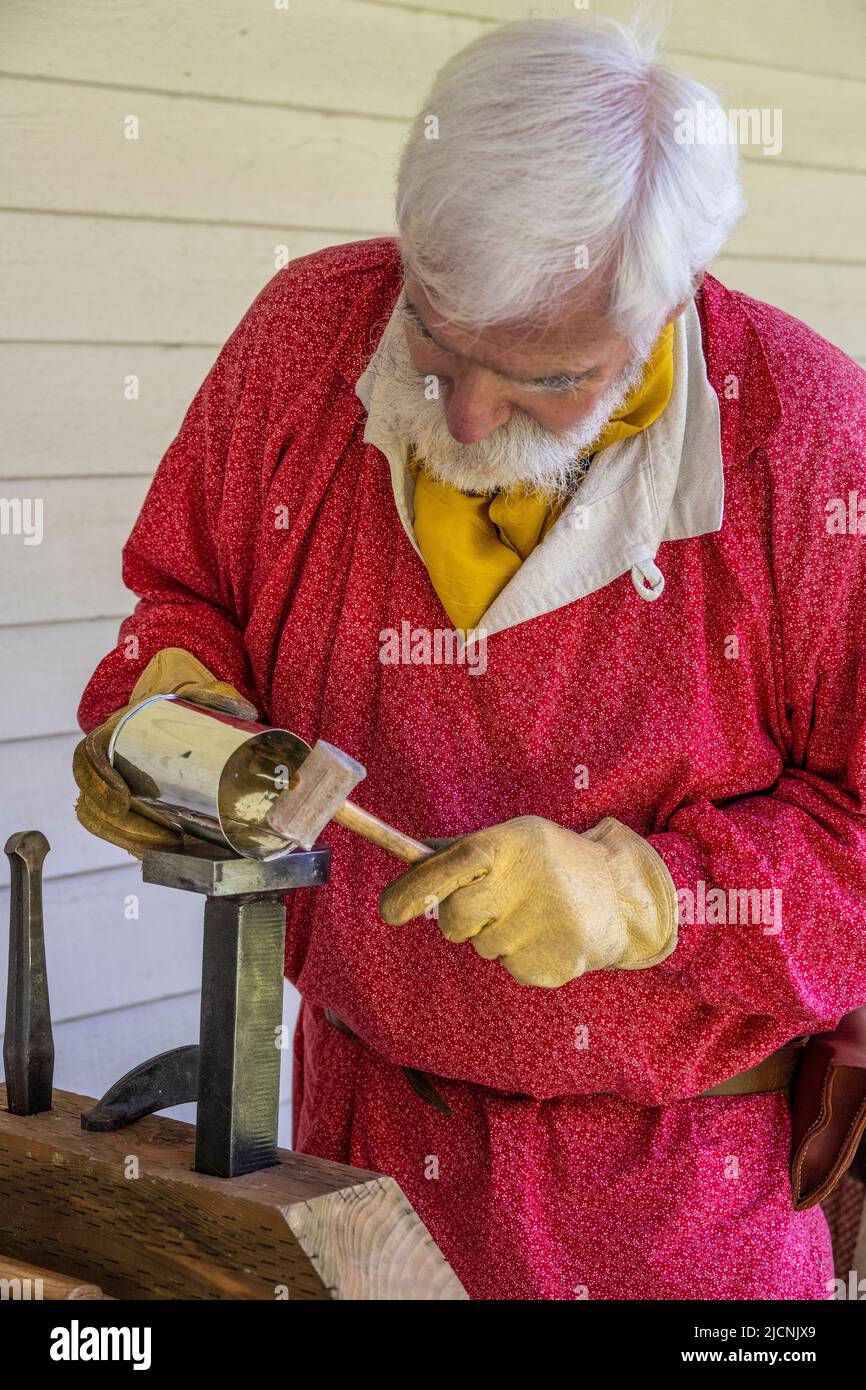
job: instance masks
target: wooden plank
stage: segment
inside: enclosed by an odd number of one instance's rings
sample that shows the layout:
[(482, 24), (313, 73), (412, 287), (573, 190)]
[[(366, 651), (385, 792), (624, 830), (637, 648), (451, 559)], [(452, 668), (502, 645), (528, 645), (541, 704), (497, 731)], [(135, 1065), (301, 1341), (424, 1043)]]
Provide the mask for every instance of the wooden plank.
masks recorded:
[[(95, 474), (151, 474), (176, 433), (190, 403), (213, 362), (218, 347), (159, 347), (125, 344), (94, 346), (59, 343), (35, 344), (0, 344), (0, 375), (3, 381), (3, 409), (0, 413), (0, 479)], [(139, 392), (137, 398), (127, 398), (127, 389)]]
[[(191, 0), (165, 10), (159, 35), (155, 35), (156, 17), (169, 0), (145, 8), (120, 0), (111, 6), (79, 0), (76, 26), (58, 26), (49, 3), (14, 0), (15, 23), (6, 25), (4, 70), (8, 73), (103, 84), (109, 71), (117, 102), (97, 145), (102, 148), (121, 117), (136, 115), (153, 92), (211, 96), (276, 108), (406, 120), (413, 117), (439, 66), (464, 44), (492, 27), (491, 21), (351, 0), (292, 0), (288, 13), (253, 4), (243, 14), (244, 39), (231, 35), (239, 21), (237, 0)], [(855, 21), (833, 32), (830, 25), (816, 21), (811, 0), (791, 0), (807, 13), (798, 27), (788, 13), (738, 0), (736, 7), (754, 18), (727, 24), (728, 5), (713, 13), (728, 42), (710, 42), (706, 25), (708, 7), (681, 0), (682, 15), (692, 14), (688, 41), (667, 55), (671, 64), (722, 90), (727, 105), (783, 108), (786, 161), (863, 168), (863, 84), (835, 76), (841, 62), (824, 69), (821, 60), (802, 68), (780, 56), (793, 34), (799, 50), (819, 53), (827, 34), (843, 58), (850, 78), (861, 77), (863, 0), (829, 0), (834, 7), (856, 5)], [(55, 108), (71, 98), (68, 85), (52, 103)], [(243, 184), (246, 175), (233, 166), (228, 179)], [(73, 156), (73, 168), (80, 168), (83, 143)], [(26, 119), (15, 126), (16, 134), (26, 135)], [(746, 149), (746, 158), (762, 158), (759, 152)], [(339, 225), (360, 225), (342, 215)], [(183, 142), (198, 138), (187, 128)], [(123, 86), (143, 91), (123, 94)]]
[[(32, 208), (279, 225), (285, 215), (296, 225), (365, 228), (371, 236), (393, 232), (393, 183), (404, 132), (403, 123), (271, 110), (150, 95), (138, 101), (147, 138), (133, 144), (117, 138), (117, 127), (129, 96), (101, 89), (65, 88), (62, 106), (53, 83), (0, 81), (0, 126), (16, 133), (0, 147), (0, 169), (10, 205)], [(822, 259), (863, 259), (861, 228), (866, 220), (866, 180), (850, 172), (822, 171), (744, 149), (744, 184), (751, 209), (738, 234), (737, 250), (743, 254), (820, 255)], [(118, 349), (114, 376), (105, 393), (115, 412), (124, 404), (128, 419), (142, 404), (126, 402), (118, 385), (136, 366), (127, 364)], [(89, 149), (88, 178), (82, 179), (74, 155), (80, 143)], [(837, 149), (837, 140), (822, 139), (822, 162)], [(827, 103), (807, 108), (801, 97), (795, 111), (824, 113)], [(866, 170), (866, 148), (858, 140), (854, 156)], [(56, 379), (65, 397), (72, 394), (72, 383)], [(844, 215), (827, 219), (828, 206), (844, 210)], [(866, 93), (861, 98), (860, 116), (866, 115)], [(95, 452), (97, 460), (107, 457), (103, 447)]]
[[(668, 0), (657, 12), (665, 20), (664, 37), (665, 47), (678, 53), (714, 55), (773, 66), (861, 78), (863, 70), (862, 54), (866, 38), (866, 6), (862, 0), (826, 0), (819, 8), (810, 0), (731, 0), (720, 5), (710, 0)], [(576, 11), (572, 5), (555, 6), (522, 0), (421, 0), (375, 0), (379, 3), (401, 9), (448, 12), (503, 23), (536, 15), (569, 17)], [(627, 23), (636, 10), (635, 0), (605, 0), (603, 6), (594, 7), (606, 16)], [(577, 10), (578, 18), (593, 12), (588, 9)]]
[(861, 308), (866, 299), (866, 266), (829, 265), (816, 262), (737, 259), (722, 256), (711, 269), (724, 283), (781, 308), (799, 318), (852, 356), (866, 356), (866, 324)]
[(782, 146), (779, 156), (765, 156), (759, 147), (743, 146), (740, 151), (744, 159), (766, 164), (775, 159), (788, 163), (864, 171), (866, 158), (860, 137), (866, 105), (866, 90), (862, 83), (788, 71), (782, 68), (761, 67), (729, 62), (722, 59), (688, 57), (670, 65), (709, 86), (717, 95), (724, 110), (757, 108), (782, 111)]
[(28, 533), (23, 520), (18, 534), (0, 534), (0, 590), (4, 596), (4, 620), (11, 625), (66, 619), (78, 620), (131, 611), (136, 600), (121, 584), (121, 550), (141, 507), (149, 482), (148, 478), (105, 478), (5, 481), (0, 486), (0, 497), (21, 503), (23, 519), (27, 517), (25, 504), (30, 504), (32, 525), (28, 530), (35, 542), (39, 533), (35, 526), (36, 504), (41, 504), (42, 543), (28, 543)]
[(0, 1249), (12, 1258), (52, 1265), (74, 1253), (79, 1273), (117, 1298), (268, 1299), (466, 1299), (465, 1291), (393, 1179), (309, 1156), (279, 1151), (276, 1166), (229, 1180), (193, 1172), (194, 1132), (191, 1126), (153, 1115), (113, 1134), (81, 1131), (79, 1113), (93, 1103), (88, 1096), (57, 1091), (52, 1111), (20, 1118), (0, 1109)]
[[(552, 6), (528, 0), (370, 0), (292, 0), (284, 11), (252, 0), (187, 0), (182, 7), (163, 0), (139, 7), (131, 0), (77, 0), (75, 25), (58, 26), (51, 0), (6, 0), (1, 31), (6, 72), (99, 82), (109, 73), (114, 84), (302, 107), (403, 114), (448, 56), (497, 23), (534, 14), (550, 16)], [(690, 0), (673, 0), (658, 12), (665, 19), (664, 44), (671, 56), (717, 58), (811, 74), (860, 79), (866, 27), (864, 0), (826, 0), (819, 11), (811, 0), (754, 4), (752, 0), (727, 0), (724, 6)], [(606, 0), (603, 13), (627, 22), (634, 10), (633, 0)], [(582, 14), (567, 3), (561, 13), (578, 21)]]
[[(4, 788), (0, 806), (0, 845), (15, 831), (37, 827), (45, 833), (52, 847), (45, 864), (44, 879), (118, 866), (127, 867), (131, 860), (127, 852), (92, 835), (77, 823), (74, 812), (77, 790), (71, 772), (72, 753), (80, 734), (41, 740), (0, 743), (0, 787)], [(0, 885), (9, 886), (8, 859), (0, 853)]]
[(78, 82), (110, 81), (115, 85), (290, 106), (373, 114), (388, 110), (400, 115), (416, 104), (435, 71), (454, 52), (490, 26), (476, 20), (427, 13), (413, 14), (355, 0), (291, 0), (286, 10), (252, 0), (186, 0), (181, 6), (162, 0), (143, 6), (132, 0), (77, 0), (74, 24), (58, 24), (56, 8), (49, 0), (6, 0), (0, 32), (6, 73), (57, 77)]
[(270, 229), (9, 213), (4, 214), (4, 237), (0, 245), (0, 298), (4, 306), (2, 333), (4, 339), (122, 343), (223, 344), (256, 295), (276, 271), (275, 246), (286, 246), (289, 260), (328, 245), (355, 239), (350, 235), (298, 232), (283, 228)]
[(5, 740), (73, 733), (77, 731), (76, 710), (86, 684), (99, 662), (115, 646), (120, 618), (61, 623), (39, 623), (23, 627), (0, 627), (0, 669), (14, 677), (0, 681), (0, 737)]
[[(7, 206), (137, 216), (207, 219), (216, 222), (366, 229), (373, 235), (391, 229), (393, 220), (393, 176), (405, 130), (405, 122), (260, 107), (89, 87), (65, 87), (50, 82), (1, 80), (0, 90), (0, 176)], [(133, 109), (141, 125), (138, 140), (124, 139), (124, 119)], [(87, 150), (87, 167), (82, 177), (81, 150)]]
[(742, 161), (742, 178), (747, 204), (745, 217), (734, 232), (724, 253), (747, 257), (796, 258), (825, 262), (846, 261), (866, 263), (862, 230), (866, 224), (866, 178), (859, 174), (801, 168), (768, 159), (761, 163)]
[[(142, 883), (140, 867), (130, 859), (128, 867), (50, 880), (44, 884), (45, 946), (52, 1016), (55, 1026), (110, 1010), (109, 1021), (134, 1005), (146, 1004), (161, 997), (195, 993), (201, 987), (202, 901), (195, 895)], [(5, 962), (8, 938), (9, 888), (0, 889), (0, 961)], [(6, 972), (0, 967), (0, 1031), (5, 1018)], [(87, 1086), (92, 1082), (76, 1077), (73, 1084)]]
[[(750, 0), (726, 0), (723, 6), (704, 0), (668, 0), (667, 11), (671, 18), (663, 36), (666, 47), (679, 53), (721, 57), (796, 71), (859, 79), (863, 76), (862, 52), (866, 43), (866, 7), (861, 0), (823, 0), (819, 8), (810, 0), (765, 0), (759, 5)], [(634, 11), (632, 0), (605, 0), (604, 13), (626, 22)]]

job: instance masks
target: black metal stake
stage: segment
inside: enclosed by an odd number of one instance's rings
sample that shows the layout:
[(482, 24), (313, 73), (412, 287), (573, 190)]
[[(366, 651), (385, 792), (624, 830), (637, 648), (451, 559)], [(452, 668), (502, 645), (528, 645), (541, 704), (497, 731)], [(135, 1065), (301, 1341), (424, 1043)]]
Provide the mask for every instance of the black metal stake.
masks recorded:
[(42, 866), (50, 847), (46, 838), (39, 830), (14, 833), (6, 842), (5, 851), (9, 859), (11, 876), (8, 987), (3, 1055), (8, 1109), (12, 1114), (29, 1115), (51, 1110), (53, 1097), (54, 1048), (45, 958), (42, 895)]
[(243, 859), (201, 844), (176, 851), (148, 851), (142, 861), (143, 881), (205, 895), (200, 1043), (171, 1050), (136, 1066), (110, 1088), (95, 1107), (81, 1115), (83, 1129), (117, 1130), (156, 1110), (191, 1100), (197, 1100), (195, 1171), (228, 1178), (276, 1165), (280, 1075), (286, 893), (301, 887), (321, 886), (329, 880), (330, 852), (325, 846), (295, 851), (274, 862)]
[(203, 970), (195, 1166), (199, 1172), (228, 1177), (264, 1168), (277, 1162), (276, 1140), (279, 1102), (284, 950), (286, 916), (283, 901), (207, 898), (204, 912)]

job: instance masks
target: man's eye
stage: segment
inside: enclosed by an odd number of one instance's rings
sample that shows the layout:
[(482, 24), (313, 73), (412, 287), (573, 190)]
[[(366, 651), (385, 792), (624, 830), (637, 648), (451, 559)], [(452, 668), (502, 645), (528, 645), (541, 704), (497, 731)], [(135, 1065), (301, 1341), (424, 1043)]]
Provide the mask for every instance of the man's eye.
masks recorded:
[(410, 315), (406, 315), (406, 320), (413, 331), (425, 344), (442, 352), (442, 350), (432, 337), (424, 326), (420, 322)]
[(420, 339), (422, 344), (429, 352), (442, 356), (448, 355), (444, 349), (438, 344), (425, 332), (421, 330), (416, 330), (417, 335)]
[(575, 390), (583, 384), (582, 379), (571, 376), (563, 375), (525, 384), (528, 389), (537, 392), (563, 392)]

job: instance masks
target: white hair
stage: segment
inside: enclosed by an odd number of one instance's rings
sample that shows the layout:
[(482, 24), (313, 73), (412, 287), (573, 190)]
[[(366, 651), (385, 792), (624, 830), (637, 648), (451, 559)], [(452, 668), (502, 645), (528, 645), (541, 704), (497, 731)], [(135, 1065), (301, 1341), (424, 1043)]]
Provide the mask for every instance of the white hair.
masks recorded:
[(397, 175), (396, 215), (404, 270), (416, 278), (442, 317), (473, 330), (496, 324), (544, 324), (562, 313), (563, 301), (603, 295), (602, 309), (622, 336), (645, 348), (677, 306), (693, 295), (697, 277), (720, 250), (744, 206), (737, 175), (738, 151), (731, 142), (686, 143), (675, 138), (684, 114), (703, 107), (717, 120), (719, 101), (709, 89), (654, 62), (656, 36), (609, 20), (564, 19), (525, 20), (497, 27), (454, 55), (442, 68), (409, 132)]

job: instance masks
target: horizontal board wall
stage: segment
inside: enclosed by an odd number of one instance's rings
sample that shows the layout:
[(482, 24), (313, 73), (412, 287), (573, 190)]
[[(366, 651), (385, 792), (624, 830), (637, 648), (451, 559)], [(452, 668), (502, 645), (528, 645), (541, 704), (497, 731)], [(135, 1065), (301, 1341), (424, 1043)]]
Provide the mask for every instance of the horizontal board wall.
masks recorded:
[[(819, 5), (813, 0), (767, 0), (760, 5), (751, 0), (727, 0), (721, 5), (712, 0), (667, 0), (655, 10), (664, 18), (666, 47), (679, 56), (707, 55), (795, 70), (807, 74), (821, 73), (862, 78), (862, 53), (866, 37), (866, 4), (861, 0), (825, 0)], [(439, 0), (377, 0), (400, 9), (456, 11), (461, 15), (502, 23), (534, 16), (569, 16), (590, 12), (566, 1), (528, 4), (526, 0), (459, 0), (459, 4)], [(637, 8), (633, 0), (606, 0), (592, 9), (621, 22), (628, 22)]]
[(0, 680), (0, 749), (8, 740), (8, 731), (14, 731), (14, 740), (29, 739), (76, 731), (75, 713), (83, 688), (99, 661), (115, 645), (120, 618), (79, 621), (33, 623), (0, 627), (0, 671), (14, 673), (14, 679)]
[(4, 384), (4, 408), (0, 415), (0, 479), (93, 475), (108, 476), (136, 474), (149, 478), (176, 433), (188, 405), (213, 363), (218, 346), (198, 347), (137, 344), (0, 343), (0, 377)]
[[(290, 0), (286, 10), (248, 0), (186, 0), (181, 7), (164, 0), (143, 7), (132, 0), (75, 0), (76, 24), (58, 26), (55, 6), (46, 0), (7, 0), (0, 25), (5, 71), (15, 74), (172, 92), (190, 96), (213, 95), (232, 101), (373, 114), (413, 114), (432, 76), (451, 54), (501, 20), (537, 14), (581, 19), (573, 3), (513, 4), (505, 16), (469, 4), (387, 3), (382, 0)], [(861, 0), (790, 0), (774, 0), (759, 6), (745, 0), (720, 6), (713, 0), (678, 0), (664, 43), (674, 59), (700, 76), (700, 64), (725, 62), (744, 67), (764, 66), (793, 77), (862, 80), (862, 56), (866, 17)], [(625, 20), (635, 11), (632, 0), (605, 0), (604, 13)]]
[(224, 342), (253, 299), (278, 268), (278, 248), (286, 247), (291, 259), (340, 240), (326, 233), (296, 232), (286, 227), (258, 228), (9, 212), (4, 217), (5, 238), (0, 245), (0, 294), (4, 303), (3, 332), (5, 339), (49, 342), (213, 345)]

